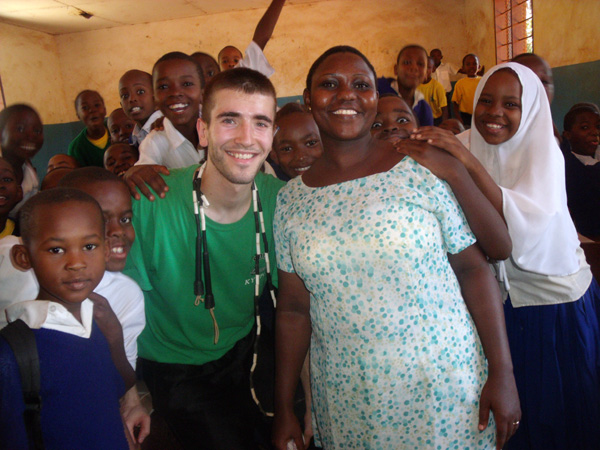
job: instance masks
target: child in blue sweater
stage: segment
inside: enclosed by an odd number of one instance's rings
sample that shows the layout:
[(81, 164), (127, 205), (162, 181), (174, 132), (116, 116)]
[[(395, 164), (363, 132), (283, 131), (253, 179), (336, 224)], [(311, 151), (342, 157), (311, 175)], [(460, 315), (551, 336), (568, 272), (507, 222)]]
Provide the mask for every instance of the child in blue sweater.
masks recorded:
[[(24, 270), (33, 269), (40, 286), (37, 300), (16, 303), (5, 309), (9, 322), (21, 319), (33, 330), (39, 356), (42, 406), (40, 420), (45, 449), (83, 448), (88, 449), (127, 449), (128, 445), (119, 410), (119, 399), (134, 381), (134, 374), (125, 356), (122, 330), (114, 314), (103, 298), (93, 293), (104, 273), (108, 248), (105, 243), (104, 220), (99, 204), (89, 195), (75, 189), (57, 188), (35, 195), (21, 210), (21, 226), (23, 245), (16, 246), (13, 255), (17, 266)], [(24, 404), (18, 366), (11, 348), (4, 339), (0, 339), (0, 449), (28, 449), (26, 428), (23, 420)]]

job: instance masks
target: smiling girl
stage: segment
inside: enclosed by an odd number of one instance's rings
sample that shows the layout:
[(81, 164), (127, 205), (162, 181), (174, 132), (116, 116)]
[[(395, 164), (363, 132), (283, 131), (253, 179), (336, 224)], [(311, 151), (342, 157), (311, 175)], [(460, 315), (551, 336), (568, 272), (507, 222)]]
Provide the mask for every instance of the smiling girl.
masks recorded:
[(512, 257), (496, 266), (497, 277), (504, 291), (506, 324), (523, 414), (522, 426), (505, 448), (512, 449), (596, 449), (600, 438), (600, 334), (598, 324), (600, 313), (600, 291), (583, 254), (566, 204), (564, 160), (554, 136), (549, 103), (541, 82), (531, 70), (519, 64), (507, 63), (492, 68), (479, 84), (475, 97), (475, 109), (471, 131), (459, 136), (470, 152), (446, 131), (420, 128), (413, 136), (446, 150), (461, 160), (477, 184), (507, 223), (513, 246)]
[[(315, 443), (327, 448), (493, 448), (495, 431), (499, 450), (515, 430), (520, 415), (498, 289), (456, 200), (448, 186), (410, 158), (396, 152), (390, 142), (370, 136), (377, 112), (376, 74), (371, 64), (358, 50), (346, 46), (332, 48), (319, 57), (309, 71), (303, 100), (310, 106), (321, 135), (324, 152), (303, 175), (292, 180), (280, 192), (274, 228), (279, 270), (279, 290), (277, 314), (275, 418), (273, 440), (278, 449), (285, 449), (290, 440), (303, 449), (300, 428), (292, 410), (292, 400), (302, 364), (310, 341)], [(496, 426), (486, 427), (492, 409)]]

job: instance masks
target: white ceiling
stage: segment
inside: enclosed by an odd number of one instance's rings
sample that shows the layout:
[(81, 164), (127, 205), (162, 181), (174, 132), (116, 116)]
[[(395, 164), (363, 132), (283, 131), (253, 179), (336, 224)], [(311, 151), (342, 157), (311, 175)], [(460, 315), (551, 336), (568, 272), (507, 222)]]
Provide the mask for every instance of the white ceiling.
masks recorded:
[[(115, 27), (119, 26), (154, 22), (207, 15), (237, 10), (266, 9), (271, 0), (0, 0), (0, 22), (6, 23), (56, 35)], [(314, 3), (328, 0), (288, 0), (286, 4)], [(81, 16), (82, 11), (93, 16), (88, 19)]]

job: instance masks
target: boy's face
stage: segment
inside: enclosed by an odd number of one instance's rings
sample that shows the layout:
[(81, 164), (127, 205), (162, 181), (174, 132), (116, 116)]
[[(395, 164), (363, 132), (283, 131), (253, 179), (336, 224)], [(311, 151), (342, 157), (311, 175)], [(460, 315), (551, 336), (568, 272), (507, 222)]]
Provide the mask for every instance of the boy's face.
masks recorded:
[(275, 162), (279, 165), (285, 174), (291, 178), (301, 175), (322, 155), (323, 150), (318, 128), (311, 114), (303, 112), (295, 112), (287, 115), (277, 121), (278, 130), (273, 140), (273, 149), (271, 152), (271, 156)]
[(22, 198), (22, 189), (18, 181), (11, 164), (7, 161), (0, 158), (0, 216), (5, 218), (13, 208)]
[(411, 131), (417, 128), (417, 123), (411, 108), (406, 103), (403, 99), (396, 97), (384, 97), (379, 99), (377, 109), (377, 114), (371, 129), (371, 134), (375, 139), (386, 140), (392, 142), (397, 142), (398, 140), (408, 138)]
[(407, 89), (416, 89), (425, 80), (427, 64), (427, 55), (422, 49), (416, 48), (407, 48), (401, 54), (395, 67), (397, 78), (399, 85)]
[(83, 122), (86, 127), (91, 129), (103, 127), (104, 125), (104, 120), (106, 116), (106, 111), (103, 99), (100, 96), (97, 92), (91, 91), (85, 92), (79, 96), (77, 103), (77, 117)]
[(132, 209), (131, 196), (128, 189), (124, 183), (112, 181), (94, 181), (77, 187), (92, 196), (100, 205), (104, 216), (105, 226), (105, 239), (108, 250), (108, 258), (106, 262), (106, 270), (114, 272), (119, 272), (123, 270), (125, 266), (127, 257), (132, 244), (135, 239), (135, 232), (132, 223)]
[(202, 88), (197, 66), (190, 61), (177, 59), (160, 62), (154, 69), (153, 77), (155, 101), (157, 106), (175, 127), (195, 123), (199, 117), (199, 106), (202, 100)]
[(430, 53), (430, 57), (433, 58), (435, 66), (436, 68), (441, 62), (443, 57), (442, 52), (438, 50), (435, 50)]
[(119, 87), (120, 103), (127, 116), (143, 127), (146, 121), (155, 110), (151, 76), (141, 71), (129, 71), (119, 80)]
[(201, 145), (208, 145), (208, 164), (216, 169), (224, 179), (233, 184), (248, 184), (252, 182), (270, 151), (271, 151), (274, 131), (275, 98), (271, 96), (257, 93), (249, 94), (230, 89), (222, 89), (214, 93), (210, 112), (210, 126), (203, 120), (199, 122), (199, 136)]
[(94, 204), (78, 201), (68, 201), (63, 203), (38, 206), (36, 213), (36, 224), (44, 224), (35, 226), (29, 243), (25, 246), (17, 246), (15, 257), (17, 265), (23, 269), (33, 268), (40, 287), (38, 299), (54, 301), (60, 303), (77, 316), (80, 304), (98, 285), (104, 274), (107, 249), (105, 245), (102, 224), (102, 217)]
[(8, 119), (5, 127), (0, 138), (0, 145), (2, 152), (5, 156), (10, 155), (17, 158), (23, 162), (32, 158), (36, 155), (42, 146), (44, 141), (43, 127), (39, 116), (34, 112), (30, 110), (22, 110), (11, 115)]
[(136, 163), (139, 157), (135, 150), (128, 144), (114, 144), (106, 150), (104, 157), (104, 168), (120, 177), (122, 177), (126, 171)]
[(592, 111), (583, 111), (577, 115), (570, 131), (564, 131), (564, 135), (568, 140), (571, 145), (572, 151), (581, 155), (594, 156), (599, 144), (600, 132), (600, 116)]
[(107, 123), (112, 143), (122, 142), (124, 143), (128, 143), (135, 126), (135, 121), (131, 119), (127, 116), (122, 108), (120, 108), (112, 112)]
[(477, 57), (470, 55), (465, 58), (464, 65), (464, 70), (468, 77), (475, 77), (477, 72), (479, 69), (479, 62)]
[(236, 48), (231, 46), (227, 46), (221, 51), (219, 55), (219, 63), (221, 71), (225, 71), (234, 68), (239, 62), (243, 58), (241, 52)]
[(61, 168), (66, 168), (75, 169), (79, 167), (79, 165), (76, 160), (72, 156), (65, 154), (58, 154), (51, 157), (48, 162), (47, 169), (47, 173), (49, 173), (56, 169)]
[(199, 63), (203, 73), (205, 84), (207, 84), (214, 76), (220, 72), (220, 69), (213, 59), (205, 55), (197, 55), (192, 57)]

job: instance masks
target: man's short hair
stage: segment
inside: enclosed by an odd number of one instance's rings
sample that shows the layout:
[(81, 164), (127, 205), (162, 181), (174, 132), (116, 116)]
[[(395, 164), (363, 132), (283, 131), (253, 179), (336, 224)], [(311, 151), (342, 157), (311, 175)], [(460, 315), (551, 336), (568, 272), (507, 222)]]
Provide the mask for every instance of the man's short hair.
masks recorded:
[(234, 69), (223, 71), (214, 76), (210, 82), (206, 85), (202, 108), (202, 119), (208, 124), (211, 118), (210, 115), (213, 108), (214, 108), (215, 96), (218, 91), (228, 89), (241, 92), (245, 94), (260, 94), (273, 97), (274, 103), (274, 108), (276, 108), (276, 92), (274, 87), (270, 80), (263, 74), (254, 70), (246, 68), (234, 68)]
[(70, 201), (74, 201), (93, 204), (98, 212), (98, 216), (102, 229), (102, 235), (104, 235), (104, 223), (103, 214), (99, 204), (92, 196), (78, 189), (57, 187), (56, 188), (40, 192), (29, 199), (20, 210), (20, 224), (21, 238), (26, 245), (30, 243), (36, 230), (41, 224), (38, 223), (37, 216), (38, 211), (41, 206), (62, 204)]

